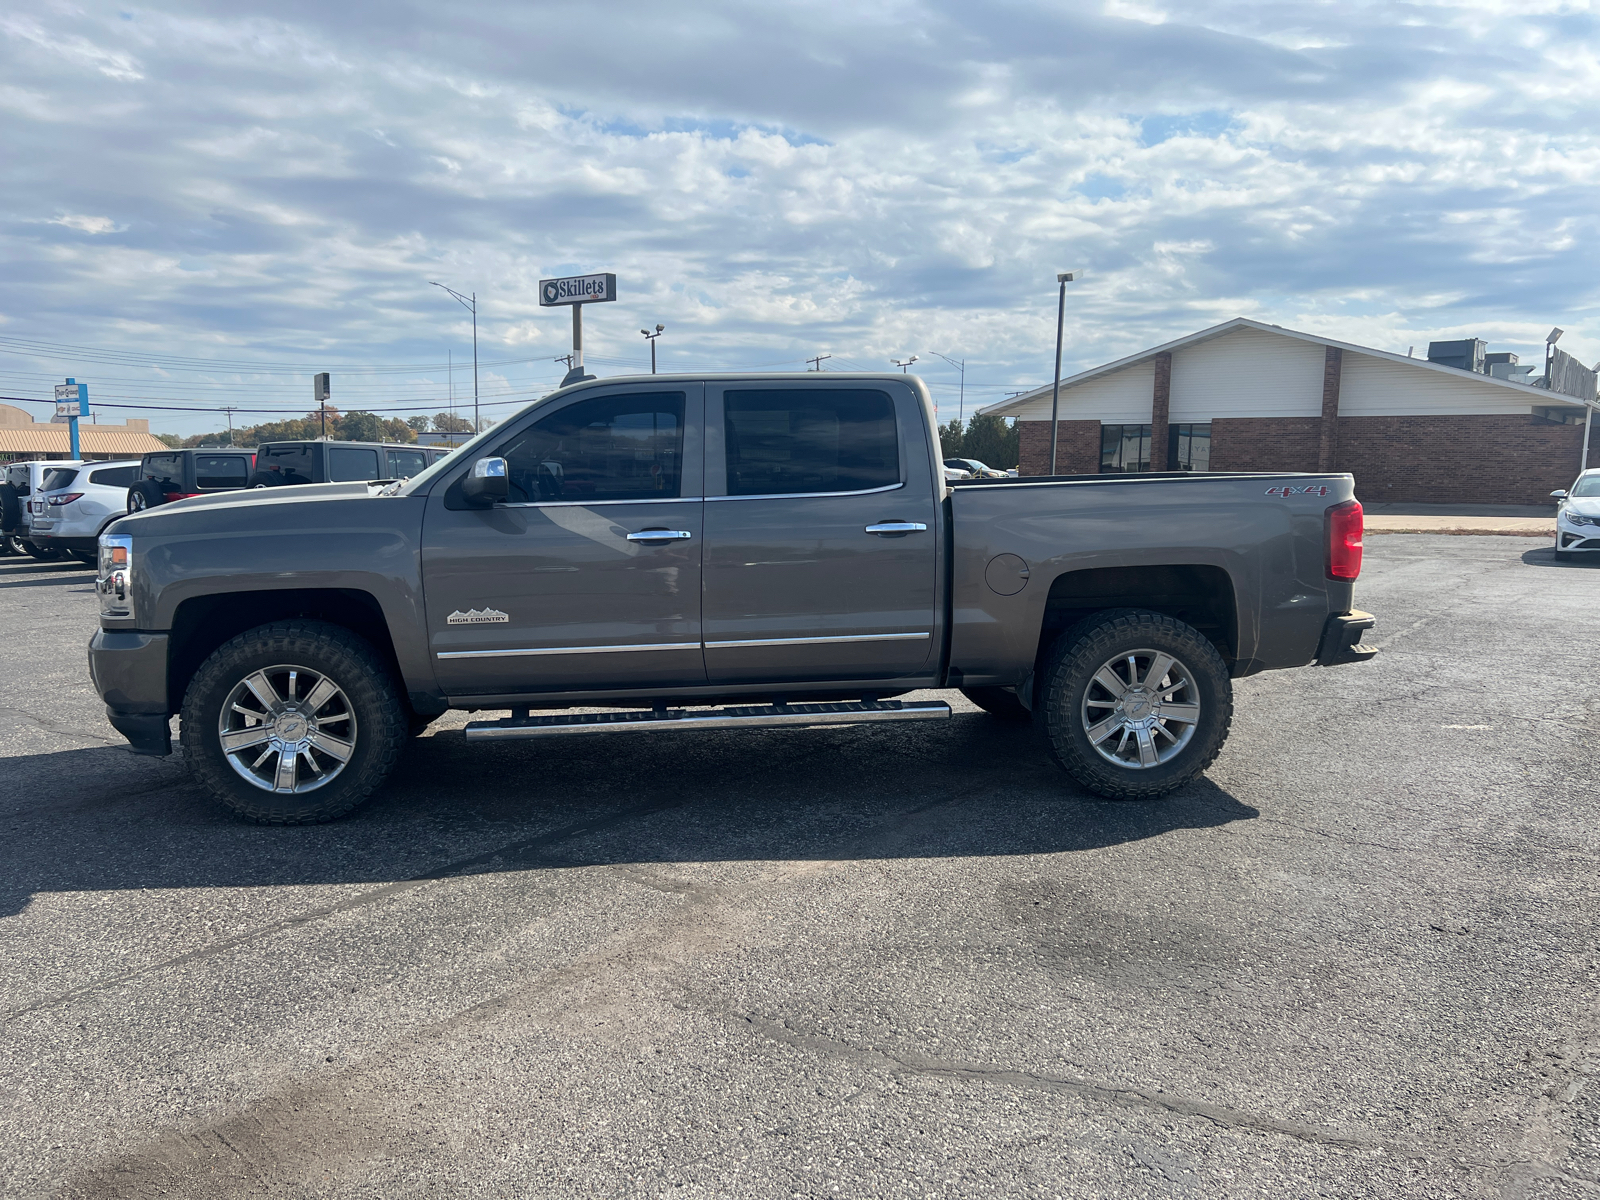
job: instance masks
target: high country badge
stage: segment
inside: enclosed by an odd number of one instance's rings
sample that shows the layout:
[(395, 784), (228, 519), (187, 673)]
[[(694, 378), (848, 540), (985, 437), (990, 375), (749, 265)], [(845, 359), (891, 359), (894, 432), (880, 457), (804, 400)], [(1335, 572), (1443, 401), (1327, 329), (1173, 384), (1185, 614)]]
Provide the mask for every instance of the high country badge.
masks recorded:
[(509, 618), (506, 613), (491, 608), (479, 609), (474, 608), (464, 613), (459, 610), (452, 612), (447, 618), (447, 625), (462, 625), (498, 623), (507, 623)]

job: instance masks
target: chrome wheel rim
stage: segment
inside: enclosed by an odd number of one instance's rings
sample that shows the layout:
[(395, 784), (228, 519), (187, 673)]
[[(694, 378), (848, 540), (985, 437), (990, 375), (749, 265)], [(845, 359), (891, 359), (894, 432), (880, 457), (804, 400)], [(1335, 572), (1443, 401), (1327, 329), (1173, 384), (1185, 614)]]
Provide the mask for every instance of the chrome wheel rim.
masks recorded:
[(301, 666), (275, 665), (252, 672), (235, 685), (222, 705), (218, 726), (219, 742), (231, 766), (242, 778), (263, 791), (282, 794), (306, 793), (327, 785), (346, 768), (356, 746), (357, 728), (354, 711), (344, 691), (328, 676)]
[(145, 509), (146, 505), (146, 501), (143, 495), (135, 492), (129, 499), (129, 507), (130, 511), (141, 511)]
[(1120, 768), (1149, 769), (1171, 761), (1191, 742), (1202, 712), (1193, 672), (1171, 654), (1147, 648), (1126, 651), (1106, 661), (1094, 674), (1083, 697), (1080, 717), (1085, 734), (1099, 756)]

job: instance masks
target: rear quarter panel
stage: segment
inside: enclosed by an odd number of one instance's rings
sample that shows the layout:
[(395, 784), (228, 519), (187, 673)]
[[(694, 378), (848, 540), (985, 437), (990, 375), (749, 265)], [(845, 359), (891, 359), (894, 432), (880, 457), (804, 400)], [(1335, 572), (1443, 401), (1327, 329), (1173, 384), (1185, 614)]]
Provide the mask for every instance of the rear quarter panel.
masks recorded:
[[(1326, 579), (1324, 517), (1327, 508), (1354, 495), (1349, 475), (1218, 475), (1162, 477), (1132, 476), (1041, 482), (960, 484), (952, 489), (953, 556), (951, 666), (966, 684), (1015, 684), (1033, 668), (1052, 584), (1066, 573), (1110, 567), (1193, 565), (1220, 568), (1232, 583), (1236, 627), (1232, 634), (1236, 675), (1311, 662), (1327, 615), (1350, 609), (1350, 587)], [(986, 583), (985, 570), (1001, 554), (1016, 554), (1028, 563), (1029, 579), (1016, 595), (1000, 596)]]

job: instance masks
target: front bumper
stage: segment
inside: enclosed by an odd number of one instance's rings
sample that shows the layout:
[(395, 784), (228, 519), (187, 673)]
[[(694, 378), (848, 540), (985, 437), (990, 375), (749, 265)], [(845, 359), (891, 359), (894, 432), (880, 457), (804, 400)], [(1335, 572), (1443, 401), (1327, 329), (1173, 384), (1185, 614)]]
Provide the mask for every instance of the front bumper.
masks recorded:
[(1374, 627), (1376, 619), (1370, 614), (1355, 609), (1348, 613), (1330, 615), (1327, 619), (1317, 653), (1317, 660), (1320, 665), (1327, 666), (1368, 661), (1377, 655), (1377, 648), (1359, 645), (1363, 632)]
[(97, 630), (88, 647), (89, 670), (96, 691), (106, 703), (109, 722), (129, 740), (135, 753), (162, 756), (172, 753), (168, 720), (167, 676), (169, 635), (162, 633)]
[(1558, 519), (1556, 537), (1556, 550), (1575, 553), (1600, 551), (1600, 526), (1576, 525), (1564, 519)]

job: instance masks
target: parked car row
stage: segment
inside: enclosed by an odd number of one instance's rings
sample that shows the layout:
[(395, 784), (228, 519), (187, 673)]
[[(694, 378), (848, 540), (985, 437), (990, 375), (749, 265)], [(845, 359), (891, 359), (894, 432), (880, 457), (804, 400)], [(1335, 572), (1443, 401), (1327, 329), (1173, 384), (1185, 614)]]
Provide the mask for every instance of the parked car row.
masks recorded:
[(333, 482), (409, 479), (448, 453), (450, 449), (386, 444), (312, 441), (262, 444), (254, 451), (231, 448), (174, 449), (116, 462), (42, 460), (6, 465), (0, 485), (0, 554), (28, 554), (44, 562), (70, 557), (93, 566), (99, 534), (117, 518), (182, 499), (228, 491)]

